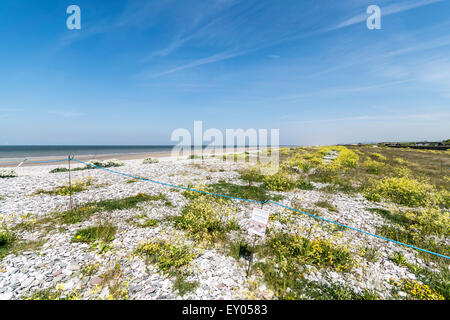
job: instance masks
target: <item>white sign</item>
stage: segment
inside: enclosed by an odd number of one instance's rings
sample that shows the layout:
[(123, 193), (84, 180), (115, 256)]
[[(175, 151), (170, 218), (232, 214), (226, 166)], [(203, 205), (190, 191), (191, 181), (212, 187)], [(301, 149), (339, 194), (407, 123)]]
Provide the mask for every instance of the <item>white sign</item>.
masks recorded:
[(263, 237), (265, 236), (266, 229), (269, 219), (269, 212), (262, 210), (263, 209), (254, 208), (253, 211), (248, 231), (249, 231), (249, 233), (257, 235)]

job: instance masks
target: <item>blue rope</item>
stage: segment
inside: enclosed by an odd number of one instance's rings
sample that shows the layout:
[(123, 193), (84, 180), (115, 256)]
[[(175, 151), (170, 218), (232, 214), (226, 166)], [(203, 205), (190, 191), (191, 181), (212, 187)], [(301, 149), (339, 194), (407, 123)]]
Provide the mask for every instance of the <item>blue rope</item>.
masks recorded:
[(206, 191), (189, 188), (170, 184), (153, 180), (139, 177), (120, 172), (108, 169), (98, 166), (91, 164), (75, 159), (73, 159), (73, 160), (86, 165), (107, 171), (129, 177), (134, 179), (138, 179), (170, 187), (191, 191), (197, 192), (205, 194), (217, 196), (225, 198), (233, 199), (238, 200), (250, 202), (262, 204), (268, 201), (259, 201), (248, 199), (239, 198), (235, 197), (212, 193)]
[(149, 179), (143, 178), (112, 170), (91, 164), (75, 159), (73, 160), (86, 165), (107, 171), (117, 174), (129, 177), (134, 179), (138, 179), (162, 185), (185, 190), (192, 191), (215, 196), (249, 202), (255, 203), (262, 204), (269, 202), (275, 205), (289, 209), (312, 217), (321, 220), (344, 227), (361, 233), (404, 246), (417, 250), (441, 257), (450, 260), (450, 257), (424, 249), (381, 236), (362, 230), (355, 228), (327, 219), (305, 212), (299, 210), (270, 200), (259, 201), (223, 195), (200, 190), (183, 187), (170, 184)]
[(424, 249), (417, 247), (404, 243), (391, 239), (374, 234), (369, 232), (352, 227), (343, 224), (330, 220), (305, 212), (299, 210), (285, 205), (274, 202), (270, 200), (269, 202), (276, 205), (292, 210), (296, 211), (298, 212), (312, 217), (318, 219), (331, 223), (350, 229), (359, 232), (384, 240), (388, 241), (405, 246), (411, 248), (431, 254), (448, 259), (450, 259), (450, 257)]

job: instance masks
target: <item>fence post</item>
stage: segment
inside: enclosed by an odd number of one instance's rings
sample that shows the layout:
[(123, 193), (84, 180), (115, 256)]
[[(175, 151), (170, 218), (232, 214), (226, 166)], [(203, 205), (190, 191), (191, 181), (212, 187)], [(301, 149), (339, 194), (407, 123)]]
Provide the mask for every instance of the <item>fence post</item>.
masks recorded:
[(70, 211), (74, 210), (73, 209), (72, 196), (72, 190), (71, 173), (71, 160), (73, 159), (73, 155), (69, 155), (68, 157), (68, 161), (69, 177), (69, 199)]

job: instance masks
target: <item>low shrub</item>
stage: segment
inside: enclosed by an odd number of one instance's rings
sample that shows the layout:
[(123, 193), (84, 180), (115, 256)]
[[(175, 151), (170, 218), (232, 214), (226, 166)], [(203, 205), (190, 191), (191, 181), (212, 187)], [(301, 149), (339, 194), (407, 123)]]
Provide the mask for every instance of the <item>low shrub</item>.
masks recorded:
[(0, 169), (0, 178), (13, 178), (18, 176), (15, 170), (13, 169)]
[(12, 243), (16, 238), (15, 234), (8, 230), (0, 230), (0, 248), (3, 247), (4, 247)]
[(232, 219), (228, 218), (233, 214), (233, 210), (227, 206), (227, 202), (221, 198), (214, 202), (205, 197), (199, 197), (194, 199), (183, 208), (180, 216), (174, 218), (176, 226), (181, 229), (186, 230), (194, 240), (201, 242), (211, 243), (218, 240), (222, 240), (226, 237), (226, 233), (230, 231), (239, 229), (239, 226), (233, 217)]
[(143, 159), (143, 164), (152, 164), (159, 163), (159, 160), (155, 158), (148, 158), (144, 160)]
[(242, 170), (240, 172), (240, 178), (245, 181), (249, 182), (250, 185), (253, 182), (263, 182), (264, 180), (264, 175), (262, 175), (260, 169), (257, 167), (253, 167), (253, 168)]
[(303, 190), (314, 190), (315, 188), (313, 184), (307, 180), (303, 178), (301, 178), (297, 180), (296, 185), (297, 188)]
[(398, 289), (406, 293), (410, 299), (429, 300), (446, 300), (443, 296), (425, 284), (423, 284), (415, 280), (405, 279), (400, 280), (402, 281), (391, 281), (391, 285), (392, 284)]
[(296, 185), (295, 181), (285, 174), (281, 172), (272, 175), (268, 175), (264, 176), (264, 186), (267, 190), (276, 191), (288, 191), (293, 190), (296, 186)]
[(365, 168), (366, 172), (373, 174), (380, 174), (381, 171), (384, 166), (384, 164), (383, 163), (368, 159), (363, 164), (363, 165)]
[(433, 195), (434, 187), (428, 184), (406, 177), (394, 177), (376, 181), (366, 190), (365, 195), (368, 200), (378, 202), (384, 199), (403, 205), (412, 206), (424, 206), (430, 203), (430, 199)]
[(195, 258), (196, 254), (190, 250), (188, 246), (175, 244), (168, 241), (160, 240), (158, 241), (152, 241), (145, 243), (139, 245), (136, 251), (137, 253), (146, 257), (158, 268), (163, 271), (169, 271), (172, 269), (178, 269), (186, 266)]
[(255, 264), (256, 268), (263, 272), (264, 276), (266, 282), (276, 294), (279, 299), (298, 299), (305, 298), (305, 290), (309, 293), (314, 293), (308, 290), (309, 282), (303, 277), (306, 272), (306, 265), (314, 265), (320, 268), (332, 268), (338, 271), (346, 271), (350, 269), (352, 265), (352, 261), (351, 256), (348, 250), (342, 247), (334, 245), (329, 241), (320, 239), (314, 240), (309, 240), (297, 234), (278, 233), (270, 236), (262, 250), (268, 257), (264, 263), (259, 262)]

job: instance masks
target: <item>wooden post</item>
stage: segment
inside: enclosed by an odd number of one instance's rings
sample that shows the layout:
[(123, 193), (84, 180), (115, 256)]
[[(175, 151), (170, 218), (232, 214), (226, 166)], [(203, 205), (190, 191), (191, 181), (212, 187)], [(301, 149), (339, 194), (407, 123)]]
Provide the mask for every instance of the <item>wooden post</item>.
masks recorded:
[(71, 164), (72, 156), (70, 155), (68, 156), (68, 160), (69, 178), (69, 199), (70, 211), (74, 210), (73, 209), (72, 196), (72, 190), (71, 173)]
[(247, 277), (249, 277), (250, 273), (251, 266), (253, 259), (253, 254), (255, 246), (256, 239), (257, 235), (255, 233), (254, 235), (252, 247), (252, 250), (250, 254), (248, 267), (247, 272)]

